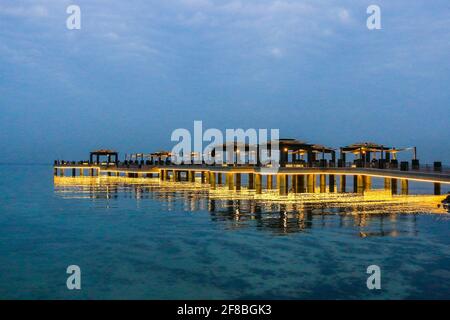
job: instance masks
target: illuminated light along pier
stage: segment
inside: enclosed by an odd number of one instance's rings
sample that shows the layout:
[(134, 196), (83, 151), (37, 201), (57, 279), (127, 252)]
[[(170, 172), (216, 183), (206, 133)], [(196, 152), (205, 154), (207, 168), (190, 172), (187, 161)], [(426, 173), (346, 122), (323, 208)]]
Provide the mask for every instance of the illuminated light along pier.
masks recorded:
[[(147, 154), (142, 153), (126, 155), (124, 161), (119, 161), (118, 152), (104, 149), (91, 151), (89, 161), (66, 161), (54, 160), (54, 176), (110, 176), (134, 178), (158, 178), (163, 181), (184, 181), (195, 182), (198, 175), (202, 184), (208, 184), (211, 189), (215, 189), (217, 185), (225, 185), (230, 190), (241, 190), (243, 183), (242, 175), (247, 175), (247, 188), (260, 195), (263, 189), (269, 190), (278, 189), (279, 195), (286, 195), (290, 192), (301, 193), (352, 192), (362, 194), (372, 188), (372, 178), (384, 178), (384, 189), (394, 194), (398, 194), (407, 195), (409, 191), (409, 181), (432, 183), (435, 195), (441, 195), (441, 184), (450, 184), (450, 168), (442, 166), (442, 162), (435, 162), (431, 165), (421, 165), (417, 157), (416, 147), (398, 149), (372, 143), (358, 143), (339, 148), (339, 159), (335, 149), (315, 144), (310, 144), (293, 139), (281, 139), (277, 141), (279, 147), (280, 157), (279, 161), (280, 167), (275, 171), (256, 160), (254, 164), (249, 164), (252, 150), (249, 145), (239, 145), (234, 142), (234, 148), (226, 148), (226, 145), (218, 146), (212, 151), (222, 148), (228, 159), (234, 159), (238, 155), (244, 157), (244, 162), (240, 164), (215, 163), (209, 164), (176, 164), (172, 162), (171, 153), (164, 151)], [(397, 152), (413, 151), (411, 161), (397, 161)], [(348, 190), (347, 183), (349, 179), (353, 180), (353, 190)], [(352, 161), (347, 161), (349, 156), (353, 157)], [(259, 149), (256, 153), (259, 158)]]

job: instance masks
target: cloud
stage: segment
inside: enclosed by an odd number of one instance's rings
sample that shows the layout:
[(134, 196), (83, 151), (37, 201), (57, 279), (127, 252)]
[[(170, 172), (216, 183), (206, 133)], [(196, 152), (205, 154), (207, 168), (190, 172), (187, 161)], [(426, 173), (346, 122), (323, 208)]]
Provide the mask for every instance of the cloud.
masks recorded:
[(270, 52), (270, 55), (276, 58), (281, 58), (283, 55), (283, 50), (279, 48), (275, 47), (273, 48), (271, 48), (269, 52)]
[[(152, 63), (159, 59), (158, 63), (171, 63), (182, 60), (198, 48), (198, 52), (224, 59), (235, 58), (252, 60), (269, 56), (276, 58), (289, 58), (298, 61), (321, 55), (328, 48), (334, 48), (346, 41), (362, 45), (369, 34), (364, 27), (366, 14), (364, 5), (356, 6), (353, 1), (345, 0), (340, 1), (310, 0), (301, 1), (289, 0), (169, 0), (165, 1), (149, 0), (138, 0), (132, 5), (120, 0), (100, 1), (78, 1), (82, 11), (82, 30), (69, 33), (64, 27), (66, 15), (65, 8), (71, 1), (32, 0), (16, 0), (0, 4), (0, 15), (13, 18), (2, 22), (3, 36), (0, 32), (0, 41), (4, 44), (2, 52), (10, 56), (15, 52), (18, 57), (15, 61), (40, 58), (45, 55), (46, 45), (34, 39), (45, 39), (59, 51), (70, 54), (76, 52), (96, 53), (95, 56), (102, 56), (102, 51), (117, 61), (130, 59), (130, 55), (142, 57)], [(421, 34), (425, 40), (416, 56), (432, 56), (439, 48), (444, 56), (449, 43), (440, 40), (448, 25), (443, 17), (431, 21), (428, 15), (423, 15)], [(400, 56), (402, 52), (418, 51), (416, 43), (386, 45), (386, 50), (393, 50), (391, 65), (401, 66), (408, 62), (408, 55)], [(407, 17), (399, 4), (396, 10), (382, 6), (386, 10), (396, 13), (396, 17)], [(403, 36), (414, 33), (410, 23), (400, 23), (408, 30), (399, 30)], [(385, 30), (383, 44), (388, 42), (392, 28)], [(437, 31), (434, 37), (427, 37), (431, 30)], [(42, 55), (29, 55), (34, 50), (40, 51)], [(15, 19), (19, 21), (9, 26), (5, 24)], [(25, 25), (26, 31), (15, 30)], [(26, 20), (22, 17), (35, 18)]]
[(351, 19), (350, 12), (346, 9), (339, 9), (338, 12), (338, 16), (340, 21), (344, 23), (347, 23), (351, 21)]
[[(289, 114), (292, 121), (304, 114), (312, 118), (332, 104), (352, 111), (324, 114), (326, 118), (333, 114), (337, 117), (333, 121), (351, 121), (366, 114), (354, 112), (352, 107), (374, 103), (370, 111), (391, 108), (402, 111), (400, 103), (414, 101), (435, 106), (440, 103), (448, 108), (448, 94), (445, 86), (449, 78), (450, 14), (442, 9), (448, 0), (437, 0), (432, 4), (424, 0), (415, 2), (378, 0), (382, 10), (383, 30), (371, 32), (366, 29), (366, 7), (370, 2), (351, 0), (136, 0), (130, 2), (121, 0), (0, 0), (0, 87), (11, 97), (18, 97), (22, 94), (39, 97), (45, 91), (47, 99), (70, 92), (85, 99), (94, 106), (103, 99), (113, 107), (124, 103), (128, 106), (151, 105), (163, 116), (169, 113), (183, 113), (183, 108), (176, 105), (218, 105), (222, 108), (238, 108), (244, 103), (256, 110), (262, 105), (275, 108), (290, 105), (298, 107)], [(82, 12), (82, 29), (68, 31), (65, 26), (67, 4), (79, 4)], [(301, 106), (308, 106), (306, 114), (302, 110)], [(417, 81), (426, 76), (426, 82)]]
[(180, 0), (180, 4), (186, 7), (195, 8), (195, 9), (212, 7), (213, 5), (213, 3), (211, 1), (207, 0)]
[(22, 6), (8, 6), (0, 5), (0, 15), (10, 16), (15, 17), (38, 18), (46, 17), (50, 14), (49, 13), (46, 7), (42, 5)]
[(120, 39), (120, 37), (117, 33), (113, 32), (106, 32), (108, 33), (104, 34), (104, 37), (107, 39), (115, 41)]

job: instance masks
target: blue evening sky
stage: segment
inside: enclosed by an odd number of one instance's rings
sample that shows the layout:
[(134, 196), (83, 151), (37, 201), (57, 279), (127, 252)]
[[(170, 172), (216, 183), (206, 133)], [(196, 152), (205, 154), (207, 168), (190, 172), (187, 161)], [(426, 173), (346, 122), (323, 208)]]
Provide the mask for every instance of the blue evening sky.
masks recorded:
[[(49, 162), (56, 158), (70, 160), (86, 159), (90, 150), (102, 147), (116, 149), (121, 152), (149, 152), (173, 147), (170, 134), (176, 128), (193, 128), (193, 120), (203, 120), (205, 128), (280, 128), (282, 137), (292, 137), (336, 147), (367, 140), (393, 146), (417, 146), (421, 162), (450, 161), (450, 2), (446, 0), (346, 0), (334, 1), (312, 0), (303, 1), (285, 0), (136, 0), (58, 0), (0, 0), (0, 162)], [(369, 31), (366, 26), (366, 7), (374, 3), (381, 7), (382, 30)], [(81, 30), (67, 30), (66, 25), (66, 9), (71, 3), (81, 6)]]

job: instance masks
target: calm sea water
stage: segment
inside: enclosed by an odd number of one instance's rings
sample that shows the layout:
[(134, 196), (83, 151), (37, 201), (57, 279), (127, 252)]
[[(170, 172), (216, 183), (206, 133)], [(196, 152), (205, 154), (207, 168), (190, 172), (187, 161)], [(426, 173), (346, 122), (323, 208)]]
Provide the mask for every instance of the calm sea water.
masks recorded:
[[(169, 189), (158, 186), (158, 181), (150, 185), (127, 185), (89, 186), (54, 185), (51, 166), (14, 166), (0, 165), (0, 299), (258, 299), (263, 298), (286, 299), (450, 299), (450, 214), (431, 206), (400, 204), (389, 205), (369, 204), (298, 203), (288, 204), (250, 200), (245, 198), (227, 199), (212, 196), (202, 188)], [(82, 290), (69, 291), (66, 286), (66, 267), (73, 264), (80, 266), (82, 274)], [(381, 267), (381, 290), (367, 290), (367, 267), (374, 264)]]

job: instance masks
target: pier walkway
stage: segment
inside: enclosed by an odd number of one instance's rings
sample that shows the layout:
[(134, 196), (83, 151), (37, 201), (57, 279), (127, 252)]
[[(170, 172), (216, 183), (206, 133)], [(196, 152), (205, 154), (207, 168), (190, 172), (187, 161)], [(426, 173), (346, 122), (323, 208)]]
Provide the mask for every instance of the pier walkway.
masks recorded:
[(188, 164), (178, 165), (165, 162), (161, 163), (152, 163), (141, 161), (119, 162), (114, 163), (106, 162), (66, 162), (54, 161), (54, 176), (120, 176), (134, 178), (157, 177), (165, 181), (189, 181), (194, 182), (198, 174), (202, 183), (207, 183), (213, 188), (218, 184), (223, 184), (223, 177), (230, 190), (240, 190), (242, 183), (242, 175), (248, 175), (248, 188), (260, 193), (264, 187), (268, 189), (279, 189), (280, 194), (286, 194), (291, 191), (296, 193), (315, 192), (317, 187), (321, 192), (347, 192), (346, 182), (349, 177), (353, 179), (353, 192), (363, 192), (371, 189), (371, 178), (383, 178), (385, 188), (391, 190), (393, 194), (397, 194), (397, 189), (400, 181), (401, 189), (401, 194), (408, 194), (408, 181), (416, 181), (434, 184), (434, 194), (439, 195), (441, 191), (441, 184), (450, 184), (450, 168), (442, 167), (439, 162), (432, 165), (422, 165), (413, 169), (405, 166), (397, 167), (377, 168), (370, 164), (360, 166), (350, 163), (340, 163), (340, 168), (327, 162), (326, 166), (301, 164), (302, 165), (288, 164), (275, 170), (269, 167), (250, 165), (202, 165)]

